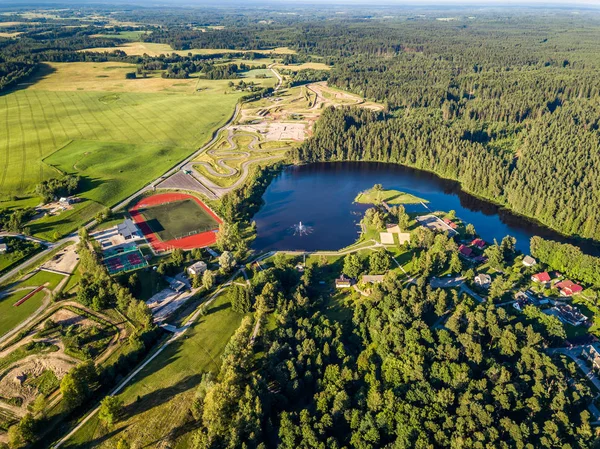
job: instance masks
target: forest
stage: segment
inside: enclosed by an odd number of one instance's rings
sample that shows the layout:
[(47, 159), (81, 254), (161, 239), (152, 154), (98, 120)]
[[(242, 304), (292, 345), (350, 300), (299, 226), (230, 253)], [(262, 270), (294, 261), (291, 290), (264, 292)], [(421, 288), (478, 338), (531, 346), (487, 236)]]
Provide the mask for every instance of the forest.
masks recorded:
[[(591, 447), (593, 436), (585, 406), (591, 398), (588, 386), (576, 376), (576, 368), (548, 358), (543, 349), (552, 343), (535, 315), (520, 320), (491, 304), (479, 305), (453, 294), (423, 286), (403, 287), (391, 277), (375, 290), (369, 301), (355, 301), (348, 320), (334, 321), (322, 312), (324, 300), (318, 290), (319, 266), (310, 266), (298, 280), (294, 267), (276, 261), (275, 266), (254, 277), (251, 293), (263, 310), (276, 313), (277, 326), (265, 333), (255, 349), (247, 343), (253, 327), (248, 317), (226, 347), (219, 376), (206, 375), (198, 387), (191, 412), (201, 425), (194, 438), (196, 448), (238, 447), (331, 448), (354, 447), (362, 448), (385, 447), (412, 448), (441, 447), (547, 447), (580, 448)], [(451, 310), (444, 328), (431, 328), (432, 322), (447, 310)], [(254, 351), (265, 354), (257, 358)]]

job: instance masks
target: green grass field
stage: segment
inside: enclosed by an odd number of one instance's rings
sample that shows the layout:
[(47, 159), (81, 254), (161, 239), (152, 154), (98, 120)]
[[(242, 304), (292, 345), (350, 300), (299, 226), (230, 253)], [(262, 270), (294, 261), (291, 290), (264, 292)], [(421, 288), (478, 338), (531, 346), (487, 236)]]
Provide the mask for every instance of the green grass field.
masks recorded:
[(378, 204), (384, 201), (389, 204), (417, 204), (421, 202), (427, 203), (427, 200), (417, 197), (411, 194), (392, 189), (386, 189), (379, 191), (370, 188), (369, 190), (359, 193), (354, 201), (357, 203), (368, 204)]
[[(31, 292), (32, 289), (20, 290), (7, 296), (0, 297), (0, 335), (4, 334), (23, 321), (40, 307), (46, 294), (43, 290), (39, 292), (17, 307), (12, 305)], [(12, 290), (24, 287), (37, 287), (48, 283), (47, 289), (53, 290), (64, 277), (63, 275), (42, 271), (38, 271), (37, 273), (25, 280), (19, 282), (11, 287)]]
[(228, 90), (227, 81), (210, 81), (198, 79), (170, 80), (155, 76), (145, 79), (125, 80), (124, 74), (135, 69), (135, 65), (111, 63), (68, 63), (46, 65), (31, 85), (0, 97), (0, 187), (0, 198), (32, 196), (36, 183), (68, 172), (84, 176), (83, 202), (70, 211), (32, 223), (32, 232), (41, 237), (53, 240), (75, 229), (104, 207), (115, 204), (167, 170), (207, 141), (214, 130), (229, 118), (241, 93)]
[(194, 200), (190, 199), (154, 206), (140, 210), (140, 211), (146, 222), (158, 236), (161, 240), (165, 241), (175, 239), (195, 233), (216, 229), (218, 225), (217, 221)]
[(46, 293), (43, 291), (38, 292), (18, 307), (12, 305), (32, 291), (29, 289), (17, 292), (11, 295), (0, 298), (0, 335), (3, 335), (8, 332), (24, 320), (41, 306)]
[(207, 312), (188, 332), (185, 336), (171, 345), (146, 367), (119, 396), (124, 402), (125, 417), (110, 429), (104, 427), (96, 416), (86, 423), (67, 443), (64, 447), (81, 449), (86, 448), (113, 448), (120, 437), (124, 436), (132, 447), (156, 447), (157, 442), (178, 441), (179, 446), (165, 444), (165, 447), (189, 447), (191, 431), (189, 424), (189, 409), (197, 386), (203, 373), (210, 372), (217, 373), (221, 363), (220, 357), (227, 342), (241, 322), (242, 315), (232, 312), (227, 289), (212, 305)]

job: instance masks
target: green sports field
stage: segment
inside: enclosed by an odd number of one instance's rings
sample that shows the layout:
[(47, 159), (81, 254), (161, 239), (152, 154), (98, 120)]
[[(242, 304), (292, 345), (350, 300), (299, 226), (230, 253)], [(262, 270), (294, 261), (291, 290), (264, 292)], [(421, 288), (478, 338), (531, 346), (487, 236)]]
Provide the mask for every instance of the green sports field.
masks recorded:
[(196, 233), (212, 230), (218, 228), (218, 222), (194, 200), (190, 199), (162, 204), (139, 210), (146, 222), (162, 241), (172, 240)]

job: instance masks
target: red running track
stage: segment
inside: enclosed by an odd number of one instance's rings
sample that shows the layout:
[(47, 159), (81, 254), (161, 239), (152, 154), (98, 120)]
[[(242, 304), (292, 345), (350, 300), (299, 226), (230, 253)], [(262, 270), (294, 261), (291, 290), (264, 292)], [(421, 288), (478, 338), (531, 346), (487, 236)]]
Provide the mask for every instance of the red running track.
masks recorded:
[(216, 231), (208, 231), (178, 239), (163, 241), (156, 235), (145, 221), (139, 209), (141, 208), (188, 199), (192, 199), (216, 220), (219, 225), (222, 221), (213, 211), (197, 198), (189, 194), (175, 193), (162, 193), (145, 198), (141, 200), (129, 211), (133, 220), (138, 226), (143, 233), (145, 237), (153, 248), (155, 252), (169, 250), (176, 248), (180, 248), (186, 250), (204, 247), (212, 245), (216, 243)]

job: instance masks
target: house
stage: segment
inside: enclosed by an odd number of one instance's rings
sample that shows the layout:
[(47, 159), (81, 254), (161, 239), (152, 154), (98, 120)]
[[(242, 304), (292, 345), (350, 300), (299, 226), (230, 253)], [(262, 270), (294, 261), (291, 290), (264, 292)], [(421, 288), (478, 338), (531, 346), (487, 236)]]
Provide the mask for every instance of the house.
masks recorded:
[(586, 359), (592, 364), (595, 369), (600, 370), (600, 352), (596, 346), (592, 344), (587, 345), (583, 346), (581, 356)]
[(555, 287), (559, 289), (561, 296), (568, 297), (579, 293), (584, 290), (580, 285), (576, 284), (569, 280), (565, 280), (555, 284)]
[(121, 223), (117, 225), (117, 230), (120, 235), (126, 240), (130, 240), (135, 238), (139, 238), (143, 235), (141, 233), (135, 224), (131, 219), (126, 219)]
[(8, 251), (8, 247), (6, 243), (0, 243), (0, 254), (6, 254)]
[(70, 205), (74, 202), (72, 198), (66, 197), (61, 197), (58, 202), (61, 206), (65, 207)]
[(473, 250), (470, 248), (466, 246), (461, 244), (458, 250), (461, 255), (465, 257), (470, 257), (472, 254)]
[(527, 267), (531, 267), (537, 264), (537, 262), (533, 257), (529, 256), (525, 256), (523, 259), (522, 264)]
[(362, 284), (363, 283), (367, 283), (378, 284), (382, 282), (383, 282), (385, 275), (363, 275), (361, 279)]
[(539, 283), (545, 286), (546, 288), (550, 286), (550, 282), (551, 278), (548, 272), (541, 272), (541, 273), (533, 274), (535, 275), (531, 276), (531, 280), (536, 283)]
[(348, 288), (352, 286), (353, 284), (353, 280), (349, 278), (342, 274), (339, 278), (335, 279), (335, 287), (338, 288)]
[(187, 273), (191, 276), (196, 276), (201, 274), (205, 272), (207, 268), (207, 264), (206, 263), (202, 261), (198, 261), (192, 265), (187, 268)]
[(557, 303), (552, 309), (560, 320), (571, 325), (576, 326), (586, 323), (587, 317), (579, 311), (579, 309), (573, 306), (565, 304), (559, 304)]
[(304, 264), (302, 263), (298, 263), (295, 267), (295, 268), (298, 272), (303, 273), (305, 269)]
[(452, 221), (452, 220), (446, 218), (442, 221), (452, 229), (454, 230), (458, 228), (457, 224)]
[(531, 280), (537, 283), (545, 283), (550, 282), (551, 279), (549, 273), (545, 272), (540, 272), (542, 273), (533, 274), (535, 275), (531, 276)]
[(490, 287), (491, 283), (491, 277), (487, 274), (483, 273), (479, 273), (474, 279), (474, 283), (479, 286), (483, 288), (487, 289)]
[(484, 249), (486, 245), (486, 242), (483, 240), (479, 238), (476, 238), (478, 239), (474, 239), (471, 243), (471, 246), (474, 246), (480, 249)]

